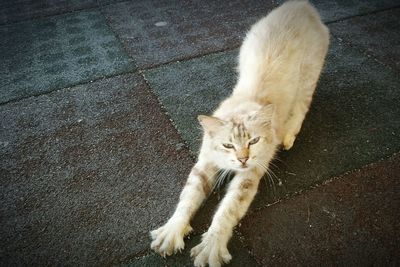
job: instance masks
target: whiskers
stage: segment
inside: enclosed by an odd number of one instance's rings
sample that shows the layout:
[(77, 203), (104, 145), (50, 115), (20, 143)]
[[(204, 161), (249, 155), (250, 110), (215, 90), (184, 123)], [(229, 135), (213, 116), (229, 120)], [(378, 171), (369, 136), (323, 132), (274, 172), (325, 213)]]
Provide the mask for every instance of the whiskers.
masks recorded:
[(207, 197), (207, 199), (211, 196), (215, 189), (217, 189), (219, 190), (223, 184), (224, 184), (227, 177), (231, 177), (230, 176), (232, 172), (231, 170), (222, 170), (218, 169), (213, 175), (209, 176), (208, 181), (210, 184), (211, 180), (216, 180), (213, 182), (213, 186), (210, 192)]
[[(267, 185), (268, 185), (268, 183), (271, 188), (273, 196), (275, 197), (277, 196), (276, 191), (277, 193), (277, 185), (280, 186), (284, 185), (283, 184), (281, 179), (265, 164), (257, 160), (254, 160), (254, 161), (260, 168), (264, 170), (266, 175), (263, 176), (264, 179)], [(277, 168), (278, 168), (276, 165), (271, 162), (268, 164), (270, 165)]]
[(223, 185), (227, 177), (229, 177), (231, 172), (230, 170), (224, 169), (226, 170), (219, 171), (218, 176), (217, 175), (216, 180), (212, 190), (214, 190), (216, 188), (220, 189), (221, 185)]

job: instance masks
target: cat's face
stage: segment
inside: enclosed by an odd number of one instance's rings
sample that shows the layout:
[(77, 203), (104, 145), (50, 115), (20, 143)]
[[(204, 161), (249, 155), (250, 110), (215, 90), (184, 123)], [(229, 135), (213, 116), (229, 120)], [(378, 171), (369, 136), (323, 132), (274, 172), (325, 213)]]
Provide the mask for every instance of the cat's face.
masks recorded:
[(274, 130), (271, 121), (271, 116), (268, 116), (264, 113), (259, 112), (246, 116), (242, 116), (239, 120), (229, 121), (224, 121), (214, 117), (200, 116), (199, 119), (204, 129), (207, 136), (207, 144), (209, 147), (209, 156), (220, 168), (241, 171), (247, 170), (251, 168), (256, 167), (266, 170), (269, 162), (275, 153), (277, 143)]

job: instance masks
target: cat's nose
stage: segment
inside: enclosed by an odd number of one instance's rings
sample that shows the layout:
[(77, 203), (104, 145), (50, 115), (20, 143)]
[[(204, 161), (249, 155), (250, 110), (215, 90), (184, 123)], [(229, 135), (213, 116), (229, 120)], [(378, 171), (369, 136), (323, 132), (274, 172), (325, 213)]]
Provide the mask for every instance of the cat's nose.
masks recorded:
[(250, 157), (241, 157), (243, 158), (238, 158), (239, 161), (243, 164), (245, 164), (249, 158)]

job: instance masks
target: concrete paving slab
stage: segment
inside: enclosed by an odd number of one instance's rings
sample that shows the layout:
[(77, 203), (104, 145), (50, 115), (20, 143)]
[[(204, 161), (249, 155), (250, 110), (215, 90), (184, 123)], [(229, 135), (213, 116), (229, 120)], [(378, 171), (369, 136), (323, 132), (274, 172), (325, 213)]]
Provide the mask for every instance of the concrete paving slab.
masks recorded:
[[(333, 39), (327, 61), (310, 111), (294, 146), (290, 151), (277, 154), (281, 161), (275, 161), (276, 166), (271, 168), (283, 182), (283, 187), (276, 186), (276, 192), (272, 188), (271, 182), (263, 182), (253, 208), (270, 203), (283, 196), (306, 188), (334, 176), (375, 161), (400, 150), (400, 120), (399, 91), (400, 79), (396, 73), (355, 50)], [(145, 71), (145, 77), (156, 92), (179, 130), (193, 152), (197, 152), (200, 142), (201, 132), (196, 119), (197, 114), (212, 112), (222, 98), (228, 95), (236, 79), (234, 69), (236, 51), (232, 51), (167, 65), (154, 69)]]
[(4, 37), (0, 39), (0, 53), (2, 57), (0, 64), (0, 103), (6, 102), (33, 95), (37, 95), (42, 93), (102, 77), (134, 70), (134, 64), (108, 27), (104, 18), (98, 10), (71, 13), (33, 21), (2, 26), (0, 28), (0, 35)]
[(245, 1), (234, 0), (230, 1), (195, 0), (185, 1), (144, 1), (129, 1), (106, 6), (103, 10), (111, 26), (121, 39), (131, 55), (135, 60), (140, 68), (152, 66), (162, 63), (173, 61), (217, 51), (237, 46), (250, 26), (275, 6), (274, 1), (261, 1), (257, 0)]
[(400, 246), (400, 230), (398, 216), (400, 209), (400, 199), (398, 194), (400, 189), (400, 156), (396, 155), (388, 160), (371, 165), (338, 178), (329, 183), (285, 201), (258, 211), (245, 219), (239, 230), (244, 234), (245, 240), (254, 255), (263, 266), (398, 266), (400, 262), (399, 256)]
[(398, 71), (400, 71), (400, 8), (399, 8), (371, 15), (350, 19), (329, 25), (332, 33), (355, 47), (359, 47), (368, 54), (372, 55), (380, 61)]
[[(191, 238), (186, 240), (185, 244), (185, 248), (182, 253), (172, 256), (164, 258), (154, 253), (143, 257), (134, 259), (121, 266), (132, 267), (145, 267), (166, 266), (170, 267), (187, 266), (193, 266), (193, 262), (190, 257), (190, 249), (198, 244), (201, 240), (200, 236), (191, 236)], [(238, 238), (235, 235), (229, 243), (228, 248), (233, 258), (229, 264), (223, 266), (230, 267), (252, 267), (259, 266), (255, 260), (242, 245)]]
[(0, 24), (4, 24), (8, 23), (21, 21), (26, 20), (69, 12), (86, 8), (96, 7), (96, 0), (72, 0), (67, 1), (53, 0), (2, 0), (0, 4)]
[[(366, 1), (360, 0), (309, 0), (318, 10), (324, 22), (330, 22), (343, 19), (354, 16), (362, 15), (396, 7), (399, 7), (400, 5), (399, 1), (395, 0), (370, 0)], [(276, 1), (280, 4), (286, 2), (283, 0)]]
[(0, 233), (2, 242), (0, 265), (5, 266), (28, 265), (71, 265), (98, 266), (117, 264), (149, 250), (150, 239), (148, 231), (164, 223), (173, 211), (184, 183), (193, 163), (187, 150), (181, 142), (180, 137), (139, 75), (134, 74), (120, 76), (70, 88), (0, 106), (0, 211), (2, 222)]

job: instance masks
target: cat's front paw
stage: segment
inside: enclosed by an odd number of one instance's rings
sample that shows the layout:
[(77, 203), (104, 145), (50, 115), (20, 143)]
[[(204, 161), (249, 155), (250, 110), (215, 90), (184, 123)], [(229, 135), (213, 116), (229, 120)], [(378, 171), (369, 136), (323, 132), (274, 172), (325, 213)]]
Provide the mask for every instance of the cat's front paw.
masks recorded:
[(291, 134), (286, 134), (283, 140), (283, 146), (285, 150), (289, 150), (293, 145), (296, 138), (297, 137)]
[(208, 264), (211, 267), (220, 267), (224, 263), (229, 263), (232, 258), (227, 248), (226, 242), (221, 242), (220, 239), (215, 236), (209, 235), (206, 233), (203, 237), (202, 242), (191, 250), (191, 255), (194, 259), (194, 265), (197, 267), (204, 267)]
[(158, 253), (163, 257), (172, 255), (174, 253), (180, 252), (184, 247), (184, 242), (183, 238), (193, 230), (189, 224), (183, 224), (171, 222), (167, 222), (164, 226), (150, 232), (152, 238), (151, 249)]

